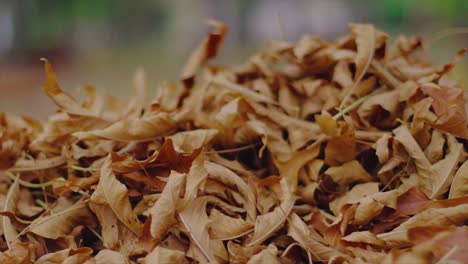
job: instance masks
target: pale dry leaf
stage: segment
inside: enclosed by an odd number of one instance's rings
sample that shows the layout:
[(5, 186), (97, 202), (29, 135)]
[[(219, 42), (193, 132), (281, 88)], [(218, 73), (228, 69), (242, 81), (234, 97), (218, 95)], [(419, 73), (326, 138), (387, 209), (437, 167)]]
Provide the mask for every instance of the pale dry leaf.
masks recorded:
[(147, 212), (147, 214), (152, 216), (150, 229), (151, 235), (157, 245), (164, 237), (172, 226), (177, 222), (175, 218), (179, 199), (179, 195), (182, 187), (182, 183), (186, 175), (172, 171), (169, 177), (169, 179), (161, 195), (151, 208)]
[(274, 208), (271, 212), (261, 215), (256, 218), (253, 236), (247, 244), (247, 246), (253, 246), (262, 243), (283, 225), (290, 213), (293, 207), (296, 200), (292, 190), (287, 183), (285, 178), (282, 178), (280, 182), (280, 188), (281, 198), (280, 205)]
[(199, 130), (187, 131), (179, 132), (168, 137), (166, 137), (172, 139), (173, 144), (174, 148), (177, 152), (183, 152), (190, 153), (197, 149), (201, 148), (210, 142), (218, 134), (218, 130), (214, 129), (197, 129)]
[(209, 232), (209, 224), (210, 220), (206, 213), (206, 206), (208, 200), (203, 197), (199, 197), (194, 200), (184, 209), (178, 214), (181, 221), (187, 230), (192, 241), (203, 254), (208, 261), (216, 263), (225, 261), (229, 258), (221, 240), (216, 240), (210, 239)]
[(439, 226), (462, 225), (468, 218), (468, 204), (462, 204), (457, 206), (445, 208), (432, 208), (425, 210), (414, 216), (409, 219), (393, 230), (389, 232), (377, 235), (378, 238), (385, 241), (389, 245), (403, 245), (408, 244), (409, 241), (407, 236), (407, 232), (409, 228), (421, 226)]
[(157, 246), (149, 253), (143, 259), (139, 260), (139, 263), (146, 264), (154, 264), (175, 263), (182, 263), (185, 258), (185, 254), (183, 251), (172, 249), (165, 248), (163, 247)]
[(465, 161), (460, 167), (455, 175), (451, 184), (451, 186), (449, 194), (449, 199), (457, 198), (467, 196), (468, 194), (468, 161)]
[(432, 175), (437, 176), (434, 178), (432, 178), (432, 192), (429, 198), (437, 198), (448, 191), (453, 180), (458, 164), (460, 158), (463, 153), (463, 144), (459, 143), (454, 136), (448, 134), (448, 149), (445, 158), (432, 165), (430, 169), (433, 173)]
[[(10, 186), (4, 202), (3, 211), (8, 212), (14, 213), (16, 209), (19, 196), (19, 180), (21, 176), (17, 175), (15, 180)], [(17, 239), (17, 232), (14, 228), (9, 218), (5, 216), (1, 216), (2, 225), (2, 229), (8, 249), (11, 249), (13, 244), (19, 242)]]
[(240, 237), (253, 230), (253, 226), (242, 219), (230, 217), (215, 209), (212, 209), (209, 217), (210, 219), (209, 230), (210, 238), (214, 239), (227, 240), (231, 240)]
[(347, 242), (358, 243), (360, 243), (367, 244), (375, 246), (382, 247), (385, 245), (385, 242), (376, 237), (377, 236), (369, 231), (355, 231), (357, 232), (353, 232), (347, 236), (346, 236), (340, 239)]
[(35, 219), (25, 230), (45, 238), (54, 239), (67, 235), (71, 232), (74, 227), (80, 224), (85, 224), (93, 226), (93, 217), (87, 206), (87, 202), (83, 201), (74, 204), (67, 201), (63, 197), (59, 199), (56, 207), (66, 207), (59, 211), (53, 211), (54, 213), (48, 216), (43, 216)]
[(102, 138), (125, 142), (134, 141), (149, 141), (165, 135), (175, 127), (176, 121), (173, 116), (167, 113), (161, 112), (159, 113), (152, 113), (139, 118), (129, 118), (118, 121), (102, 129), (86, 131), (80, 131), (72, 134), (80, 140)]
[(292, 237), (296, 241), (309, 252), (312, 254), (314, 260), (325, 262), (337, 255), (342, 255), (338, 251), (331, 247), (325, 245), (321, 242), (317, 241), (314, 237), (314, 231), (316, 236), (318, 235), (317, 231), (309, 228), (303, 221), (300, 217), (295, 214), (291, 214), (288, 221), (288, 235)]
[(281, 263), (277, 255), (278, 255), (279, 252), (277, 248), (274, 244), (270, 244), (269, 246), (250, 258), (250, 260), (246, 263), (249, 264), (279, 264)]
[(254, 194), (251, 189), (237, 174), (225, 167), (216, 163), (208, 161), (205, 161), (204, 166), (205, 169), (208, 173), (209, 177), (224, 183), (228, 186), (234, 186), (241, 195), (244, 201), (243, 205), (246, 210), (247, 214), (247, 222), (252, 223), (254, 222), (256, 215), (256, 202)]
[(128, 196), (128, 191), (125, 185), (123, 184), (117, 179), (112, 170), (112, 163), (111, 156), (108, 154), (100, 170), (100, 179), (96, 190), (91, 197), (91, 202), (107, 205), (110, 207), (120, 221), (136, 234), (141, 233), (142, 225), (133, 211)]
[(97, 255), (94, 257), (96, 264), (104, 264), (108, 263), (119, 264), (128, 264), (129, 262), (121, 253), (107, 249), (102, 249), (104, 250), (99, 251)]
[(326, 175), (330, 176), (332, 180), (336, 183), (340, 185), (347, 185), (354, 182), (368, 182), (373, 180), (372, 176), (367, 172), (357, 160), (353, 160), (344, 164), (340, 166), (328, 168), (325, 172)]

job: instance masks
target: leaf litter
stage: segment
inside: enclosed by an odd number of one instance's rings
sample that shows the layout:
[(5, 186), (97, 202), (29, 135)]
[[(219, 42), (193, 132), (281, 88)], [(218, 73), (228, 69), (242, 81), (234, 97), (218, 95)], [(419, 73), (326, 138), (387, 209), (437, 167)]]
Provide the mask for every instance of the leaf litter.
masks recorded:
[(57, 106), (57, 111), (41, 123), (29, 118), (0, 113), (0, 236), (0, 263), (312, 263), (464, 263), (468, 257), (468, 160), (467, 94), (448, 75), (467, 50), (460, 50), (452, 61), (439, 68), (428, 63), (421, 38), (399, 36), (391, 47), (386, 45), (390, 36), (369, 24), (350, 24), (350, 33), (334, 41), (329, 41), (316, 36), (305, 35), (296, 42), (274, 41), (238, 66), (213, 65), (208, 62), (216, 56), (227, 33), (227, 26), (221, 22), (209, 21), (214, 28), (193, 52), (182, 72), (179, 83), (161, 85), (154, 101), (147, 101), (144, 70), (139, 69), (134, 78), (135, 98), (127, 103), (100, 94), (91, 86), (84, 87), (89, 97), (83, 102), (62, 90), (50, 62), (43, 58), (46, 76), (43, 89)]

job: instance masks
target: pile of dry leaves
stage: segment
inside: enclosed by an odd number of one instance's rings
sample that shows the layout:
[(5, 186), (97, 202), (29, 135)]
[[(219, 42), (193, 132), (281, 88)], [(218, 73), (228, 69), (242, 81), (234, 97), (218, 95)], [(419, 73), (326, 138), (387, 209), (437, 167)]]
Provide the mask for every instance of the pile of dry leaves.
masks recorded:
[(468, 260), (468, 221), (467, 102), (464, 91), (446, 76), (466, 51), (460, 51), (451, 63), (436, 68), (426, 60), (420, 38), (398, 37), (390, 49), (386, 45), (389, 36), (368, 24), (350, 24), (350, 33), (333, 42), (307, 35), (295, 42), (273, 42), (241, 65), (232, 67), (206, 65), (207, 61), (216, 56), (227, 31), (225, 24), (212, 21), (215, 28), (194, 51), (182, 73), (180, 84), (163, 84), (153, 102), (147, 102), (143, 72), (137, 72), (135, 79), (136, 96), (128, 103), (98, 93), (90, 86), (85, 86), (86, 98), (79, 101), (62, 90), (48, 61), (44, 60), (46, 73), (44, 91), (59, 108), (43, 123), (2, 113), (0, 117), (0, 175), (1, 263), (227, 263), (455, 263)]

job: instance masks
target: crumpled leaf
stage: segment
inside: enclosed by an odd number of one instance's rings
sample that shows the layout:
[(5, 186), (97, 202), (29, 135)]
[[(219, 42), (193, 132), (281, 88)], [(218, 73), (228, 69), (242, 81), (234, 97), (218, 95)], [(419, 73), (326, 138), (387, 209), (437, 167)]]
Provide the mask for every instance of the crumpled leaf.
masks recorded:
[[(409, 229), (408, 234), (409, 239), (414, 243), (417, 244), (416, 248), (426, 248), (440, 261), (443, 259), (447, 261), (453, 261), (459, 263), (463, 263), (468, 257), (467, 249), (468, 235), (468, 230), (466, 226), (458, 227), (449, 226), (449, 227), (433, 226), (435, 227), (417, 227)], [(421, 251), (414, 250), (418, 253)]]
[(174, 171), (172, 171), (169, 177), (168, 183), (166, 185), (161, 195), (153, 206), (146, 212), (152, 216), (151, 221), (150, 231), (156, 245), (162, 240), (172, 226), (177, 222), (175, 218), (177, 208), (179, 199), (179, 194), (182, 186), (182, 182), (185, 178), (185, 174), (181, 174)]
[(184, 209), (179, 213), (179, 217), (183, 225), (184, 225), (188, 232), (192, 243), (195, 243), (209, 262), (218, 262), (227, 261), (228, 257), (227, 253), (223, 245), (221, 240), (214, 240), (209, 238), (209, 219), (206, 213), (206, 208), (207, 200), (203, 197), (199, 197), (194, 200)]
[(141, 260), (139, 260), (139, 263), (146, 264), (153, 264), (174, 263), (182, 263), (182, 262), (185, 258), (185, 253), (182, 251), (157, 246), (154, 250), (147, 254), (145, 258)]
[(412, 217), (390, 232), (377, 235), (378, 238), (384, 240), (387, 244), (391, 245), (392, 244), (403, 245), (409, 243), (407, 235), (408, 229), (413, 227), (432, 226), (439, 226), (462, 225), (468, 218), (468, 204), (462, 204), (457, 206), (445, 208), (430, 208)]
[(237, 218), (233, 218), (226, 215), (215, 209), (212, 209), (209, 217), (210, 219), (210, 224), (209, 228), (210, 238), (215, 239), (226, 240), (230, 240), (244, 235), (248, 232), (252, 231), (253, 225), (252, 225), (241, 219)]
[(325, 172), (325, 174), (331, 177), (334, 182), (340, 185), (347, 185), (354, 182), (358, 181), (367, 182), (374, 180), (373, 179), (357, 160), (354, 160), (343, 164), (340, 166), (328, 168)]
[(40, 264), (66, 263), (68, 264), (79, 263), (83, 263), (91, 257), (92, 252), (93, 252), (91, 248), (83, 247), (82, 248), (72, 249), (66, 249), (41, 256), (35, 263)]
[(345, 237), (341, 238), (341, 240), (352, 243), (362, 243), (377, 246), (384, 246), (385, 242), (376, 237), (375, 234), (374, 234), (369, 231), (362, 231), (360, 232), (353, 232), (349, 235)]
[(97, 115), (90, 110), (85, 108), (78, 103), (74, 98), (61, 89), (57, 81), (57, 78), (52, 66), (48, 60), (44, 58), (40, 59), (44, 62), (44, 66), (46, 74), (46, 79), (43, 88), (44, 92), (60, 107), (60, 109), (68, 113), (76, 115), (92, 117), (97, 117)]
[[(52, 239), (56, 239), (62, 236), (69, 234), (74, 227), (80, 224), (85, 224), (93, 226), (93, 222), (91, 213), (87, 207), (87, 203), (83, 201), (75, 204), (72, 204), (64, 199), (60, 199), (60, 201), (57, 205), (57, 207), (62, 207), (60, 211), (53, 211), (54, 213), (48, 216), (42, 216), (33, 221), (25, 230), (26, 230), (42, 237)], [(23, 229), (22, 233), (24, 233)]]
[[(19, 176), (17, 176), (15, 180), (11, 185), (9, 189), (4, 202), (3, 211), (10, 212), (14, 213), (16, 209), (19, 196)], [(5, 238), (5, 241), (9, 249), (11, 249), (13, 244), (18, 241), (17, 238), (17, 232), (12, 225), (10, 220), (7, 216), (2, 216), (1, 223), (2, 221), (2, 232)]]
[(280, 205), (274, 208), (271, 212), (258, 216), (255, 222), (254, 231), (253, 235), (250, 241), (246, 246), (251, 246), (255, 245), (260, 244), (264, 241), (283, 225), (291, 211), (294, 205), (295, 197), (287, 183), (283, 177), (280, 182), (281, 191), (281, 201)]
[(277, 255), (278, 255), (278, 250), (276, 246), (272, 244), (269, 245), (269, 246), (250, 258), (250, 260), (246, 263), (249, 264), (262, 264), (264, 263), (279, 264), (281, 263)]
[(432, 192), (430, 198), (436, 198), (443, 194), (447, 192), (449, 188), (456, 171), (458, 162), (460, 158), (463, 153), (463, 145), (456, 140), (454, 136), (448, 135), (448, 149), (445, 158), (432, 165), (430, 169), (432, 173), (435, 177), (432, 178)]
[(198, 130), (179, 132), (171, 136), (167, 137), (173, 141), (174, 148), (178, 152), (183, 152), (190, 153), (202, 147), (209, 142), (218, 134), (218, 130), (214, 129), (200, 129)]
[(120, 221), (136, 234), (141, 233), (142, 225), (135, 214), (133, 213), (131, 205), (128, 199), (128, 190), (122, 183), (118, 181), (112, 170), (112, 162), (110, 154), (105, 160), (101, 168), (99, 183), (96, 190), (91, 197), (91, 202), (94, 203), (104, 205), (108, 205), (112, 210)]
[(453, 179), (450, 190), (449, 195), (449, 199), (456, 198), (466, 196), (468, 195), (468, 161), (465, 161), (460, 167), (456, 173)]
[(128, 173), (139, 170), (146, 167), (165, 167), (183, 173), (187, 173), (193, 161), (200, 153), (202, 148), (198, 148), (187, 154), (177, 152), (175, 149), (171, 139), (166, 139), (160, 149), (144, 160), (137, 160), (130, 155), (120, 154), (115, 152), (111, 153), (113, 171), (119, 173)]
[(34, 250), (34, 245), (31, 243), (18, 243), (20, 244), (16, 244), (11, 248), (5, 251), (0, 253), (0, 262), (6, 264), (27, 264), (32, 263), (35, 257)]
[(181, 79), (184, 83), (187, 88), (191, 88), (193, 85), (193, 79), (200, 66), (201, 66), (208, 60), (216, 56), (221, 45), (223, 41), (228, 29), (226, 25), (218, 21), (213, 20), (209, 20), (207, 23), (216, 27), (216, 31), (209, 32), (207, 36), (194, 52), (192, 53), (185, 66), (181, 74)]
[(324, 262), (329, 260), (333, 257), (341, 254), (336, 250), (323, 244), (320, 242), (314, 239), (314, 236), (318, 236), (318, 232), (313, 229), (311, 229), (295, 214), (291, 214), (288, 224), (288, 235), (294, 239), (302, 246), (306, 249), (312, 254), (314, 260), (320, 261)]
[(432, 106), (438, 118), (436, 122), (432, 124), (434, 127), (461, 137), (468, 138), (468, 127), (466, 109), (465, 111), (463, 89), (445, 86), (439, 86), (428, 85), (420, 87), (422, 91), (427, 94), (433, 99)]
[(167, 113), (161, 112), (159, 113), (153, 113), (145, 115), (140, 118), (129, 118), (118, 121), (102, 129), (86, 131), (81, 131), (73, 133), (74, 136), (81, 140), (102, 138), (125, 142), (134, 141), (149, 141), (165, 135), (175, 127), (176, 123), (173, 116)]
[(127, 259), (121, 254), (118, 252), (107, 249), (103, 249), (94, 257), (96, 264), (114, 263), (117, 264), (125, 264), (129, 263)]

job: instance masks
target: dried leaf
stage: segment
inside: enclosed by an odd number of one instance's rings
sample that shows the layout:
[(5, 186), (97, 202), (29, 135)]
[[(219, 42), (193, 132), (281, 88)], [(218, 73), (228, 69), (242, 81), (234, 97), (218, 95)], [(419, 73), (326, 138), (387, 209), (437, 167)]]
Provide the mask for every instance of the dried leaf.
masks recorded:
[(175, 216), (181, 188), (182, 188), (182, 182), (185, 178), (185, 174), (181, 174), (174, 171), (172, 171), (168, 181), (161, 195), (153, 206), (146, 212), (153, 217), (151, 219), (151, 224), (150, 231), (156, 245), (162, 240), (169, 230), (176, 222)]
[(449, 199), (463, 197), (468, 195), (468, 161), (465, 161), (460, 167), (457, 172), (453, 179), (450, 190), (449, 195)]
[(228, 260), (228, 256), (222, 243), (222, 241), (209, 239), (209, 219), (206, 213), (206, 209), (207, 199), (200, 197), (194, 200), (183, 210), (179, 214), (180, 220), (187, 230), (193, 244), (194, 242), (209, 262), (220, 262)]
[(331, 167), (325, 171), (325, 174), (331, 177), (334, 182), (340, 185), (347, 185), (351, 183), (359, 181), (364, 182), (368, 182), (373, 180), (373, 179), (357, 160), (353, 160), (344, 164), (341, 166)]
[(253, 225), (250, 224), (241, 219), (237, 218), (230, 217), (226, 215), (215, 209), (212, 209), (209, 217), (210, 219), (210, 223), (209, 228), (210, 238), (214, 239), (225, 240), (231, 240), (238, 237), (242, 236), (251, 231), (252, 231)]
[(246, 263), (249, 264), (265, 264), (263, 263), (279, 264), (281, 263), (277, 255), (278, 255), (278, 250), (276, 246), (272, 244), (269, 245), (269, 246), (250, 258), (250, 260)]
[(96, 264), (114, 263), (115, 264), (127, 264), (129, 263), (127, 259), (121, 254), (118, 252), (107, 249), (103, 249), (94, 257), (95, 259)]
[(280, 205), (274, 208), (271, 212), (258, 216), (255, 222), (254, 232), (252, 237), (250, 241), (246, 246), (251, 246), (255, 245), (260, 244), (271, 236), (273, 232), (274, 232), (280, 228), (286, 220), (290, 213), (294, 205), (295, 199), (291, 189), (288, 185), (285, 179), (283, 178), (280, 183), (281, 187), (281, 201)]
[(187, 88), (191, 88), (193, 85), (193, 79), (200, 66), (201, 66), (208, 60), (216, 56), (221, 45), (223, 41), (228, 29), (226, 25), (218, 21), (213, 20), (209, 20), (207, 23), (216, 27), (216, 31), (209, 32), (208, 35), (198, 47), (191, 55), (186, 64), (181, 74), (181, 78)]
[(295, 214), (291, 214), (289, 221), (288, 235), (294, 239), (309, 252), (313, 255), (313, 259), (323, 262), (330, 260), (334, 256), (340, 255), (342, 254), (332, 248), (325, 245), (318, 241), (314, 240), (312, 233), (317, 231), (313, 231)]
[(174, 263), (182, 263), (182, 262), (185, 258), (185, 253), (182, 251), (171, 249), (166, 248), (158, 246), (143, 259), (140, 261), (139, 259), (139, 263), (146, 264), (153, 264)]
[(135, 233), (138, 234), (141, 232), (142, 225), (135, 214), (133, 213), (131, 205), (128, 199), (128, 191), (124, 184), (118, 181), (112, 170), (112, 162), (110, 154), (104, 162), (101, 168), (100, 175), (100, 180), (96, 190), (91, 197), (91, 202), (96, 204), (107, 205), (111, 208), (119, 220)]
[(20, 244), (16, 244), (11, 248), (1, 253), (0, 254), (0, 262), (6, 264), (27, 264), (31, 263), (34, 259), (34, 245), (30, 243), (18, 243)]
[[(54, 213), (49, 216), (44, 216), (37, 218), (24, 230), (26, 230), (42, 237), (52, 239), (56, 239), (70, 233), (74, 227), (80, 224), (87, 224), (93, 227), (92, 216), (87, 207), (87, 202), (82, 202), (72, 205), (63, 198), (61, 202), (57, 203), (57, 207), (66, 207), (59, 211), (53, 211)], [(23, 229), (22, 233), (24, 233)]]
[[(3, 211), (10, 212), (14, 213), (16, 209), (17, 203), (19, 196), (19, 176), (17, 176), (15, 181), (11, 184), (4, 202)], [(5, 216), (2, 216), (2, 229), (8, 249), (11, 249), (15, 242), (18, 242), (17, 237), (17, 232), (14, 228), (9, 218)]]
[(433, 99), (432, 106), (438, 118), (436, 122), (432, 125), (435, 127), (458, 136), (466, 138), (468, 137), (468, 126), (464, 102), (463, 91), (462, 89), (445, 86), (438, 87), (438, 86), (427, 85), (420, 87), (422, 91), (427, 94)]
[(161, 112), (159, 113), (154, 113), (146, 115), (140, 118), (130, 118), (121, 120), (114, 123), (105, 128), (96, 130), (82, 131), (73, 133), (74, 136), (81, 140), (102, 138), (125, 142), (134, 141), (149, 141), (165, 135), (173, 129), (175, 128), (176, 122), (170, 114)]

